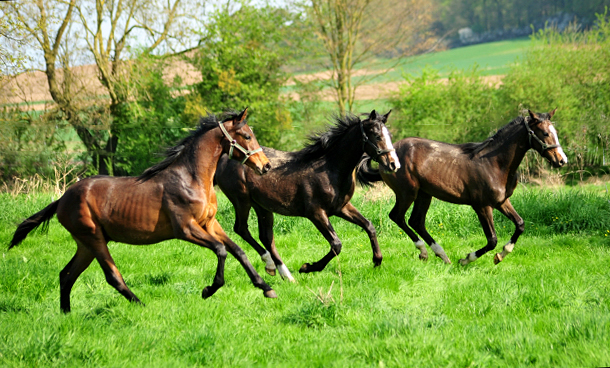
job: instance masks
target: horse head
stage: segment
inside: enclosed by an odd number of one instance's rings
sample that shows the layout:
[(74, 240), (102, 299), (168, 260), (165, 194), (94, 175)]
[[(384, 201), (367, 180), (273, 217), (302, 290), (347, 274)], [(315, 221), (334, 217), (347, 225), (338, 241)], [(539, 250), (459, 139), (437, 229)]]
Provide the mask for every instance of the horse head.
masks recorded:
[(360, 125), (362, 133), (364, 151), (376, 161), (389, 171), (396, 172), (401, 166), (392, 143), (390, 134), (385, 124), (391, 112), (391, 109), (386, 115), (378, 115), (374, 109), (368, 116), (367, 120), (361, 121)]
[(556, 168), (561, 167), (566, 164), (568, 160), (559, 142), (557, 132), (554, 125), (551, 120), (556, 110), (556, 108), (548, 113), (535, 113), (529, 110), (528, 111), (530, 118), (526, 125), (528, 131), (530, 147), (536, 150)]
[(223, 144), (223, 153), (228, 153), (230, 158), (237, 159), (254, 170), (260, 175), (268, 172), (271, 168), (271, 164), (259, 145), (255, 136), (252, 130), (248, 125), (246, 120), (247, 114), (247, 107), (242, 112), (236, 115), (222, 121), (219, 125), (227, 140)]

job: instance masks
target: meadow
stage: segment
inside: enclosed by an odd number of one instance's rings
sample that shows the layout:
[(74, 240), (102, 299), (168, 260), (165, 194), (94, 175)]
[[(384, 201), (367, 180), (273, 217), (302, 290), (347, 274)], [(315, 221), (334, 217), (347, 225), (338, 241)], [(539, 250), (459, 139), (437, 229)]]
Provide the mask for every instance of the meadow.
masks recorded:
[[(456, 261), (486, 242), (471, 208), (433, 201), (426, 225), (445, 249), (453, 264), (447, 265), (437, 258), (419, 262), (415, 247), (386, 216), (395, 201), (386, 188), (358, 189), (353, 202), (376, 226), (384, 258), (382, 265), (374, 269), (368, 238), (359, 228), (335, 217), (330, 219), (343, 242), (343, 252), (322, 273), (302, 275), (297, 272), (302, 263), (317, 260), (328, 251), (328, 244), (307, 220), (276, 216), (275, 234), (279, 250), (298, 283), (292, 284), (264, 273), (264, 265), (255, 252), (232, 231), (234, 211), (226, 198), (220, 193), (218, 218), (226, 231), (242, 246), (257, 269), (278, 294), (279, 298), (271, 301), (254, 288), (236, 259), (227, 257), (226, 285), (210, 299), (201, 300), (201, 289), (212, 282), (217, 258), (208, 250), (177, 240), (144, 247), (110, 243), (111, 252), (128, 285), (146, 305), (130, 304), (107, 284), (99, 266), (95, 262), (78, 280), (72, 292), (72, 314), (60, 314), (58, 274), (75, 252), (75, 243), (54, 218), (47, 234), (33, 233), (18, 247), (7, 252), (6, 247), (18, 222), (50, 203), (52, 194), (20, 195), (0, 194), (0, 243), (3, 247), (0, 265), (0, 366), (174, 367), (179, 366), (293, 366), (422, 367), (609, 366), (610, 357), (610, 196), (605, 186), (543, 188), (519, 185), (511, 200), (526, 222), (526, 230), (512, 253), (496, 267), (491, 252), (465, 268)], [(514, 225), (495, 212), (500, 247), (509, 239)], [(255, 219), (251, 218), (251, 230), (256, 234)]]

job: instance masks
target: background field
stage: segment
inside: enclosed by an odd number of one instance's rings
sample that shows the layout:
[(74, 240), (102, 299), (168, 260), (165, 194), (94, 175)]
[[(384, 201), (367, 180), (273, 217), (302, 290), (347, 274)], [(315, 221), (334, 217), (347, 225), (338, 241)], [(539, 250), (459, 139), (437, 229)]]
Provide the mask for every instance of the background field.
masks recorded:
[[(169, 241), (144, 248), (114, 243), (109, 247), (128, 285), (147, 306), (131, 305), (106, 283), (98, 265), (94, 263), (79, 279), (72, 292), (72, 314), (60, 314), (58, 276), (76, 248), (68, 233), (53, 219), (48, 235), (32, 234), (23, 244), (9, 252), (4, 248), (0, 262), (0, 366), (303, 366), (528, 366), (608, 366), (610, 359), (610, 197), (605, 186), (546, 189), (519, 186), (512, 201), (526, 222), (526, 229), (512, 254), (496, 267), (491, 253), (465, 268), (456, 261), (485, 242), (472, 209), (433, 201), (427, 224), (455, 264), (446, 266), (438, 258), (421, 263), (412, 244), (386, 216), (394, 202), (386, 189), (359, 190), (353, 202), (377, 227), (384, 258), (382, 267), (372, 268), (370, 245), (364, 232), (340, 219), (331, 219), (344, 245), (342, 254), (319, 274), (300, 275), (296, 272), (302, 263), (319, 259), (329, 247), (307, 220), (277, 216), (275, 230), (280, 252), (299, 283), (291, 284), (265, 274), (264, 267), (257, 254), (232, 232), (233, 211), (225, 197), (219, 194), (219, 219), (232, 238), (242, 245), (255, 266), (280, 297), (270, 301), (251, 285), (244, 271), (232, 257), (227, 259), (226, 284), (212, 299), (201, 300), (201, 289), (212, 281), (216, 261), (212, 252), (180, 241)], [(18, 222), (45, 206), (52, 199), (50, 195), (12, 196), (0, 193), (0, 244), (7, 245)], [(513, 230), (513, 225), (495, 212), (500, 245), (505, 244)]]

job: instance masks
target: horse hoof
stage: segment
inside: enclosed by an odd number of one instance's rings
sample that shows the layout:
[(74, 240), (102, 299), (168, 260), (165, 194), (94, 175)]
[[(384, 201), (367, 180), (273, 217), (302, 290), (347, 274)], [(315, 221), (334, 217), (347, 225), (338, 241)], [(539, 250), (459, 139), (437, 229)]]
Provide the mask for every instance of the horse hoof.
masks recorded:
[(419, 254), (419, 259), (422, 261), (427, 261), (428, 259), (428, 255), (425, 255)]
[(311, 272), (307, 269), (312, 266), (310, 265), (312, 264), (306, 263), (304, 264), (303, 264), (299, 270), (299, 273), (308, 273)]
[(466, 259), (460, 259), (459, 262), (462, 266), (464, 266), (468, 264), (470, 262)]
[(374, 267), (377, 267), (381, 265), (382, 261), (383, 258), (373, 258)]
[(271, 289), (271, 290), (264, 291), (264, 296), (268, 298), (277, 298), (277, 295), (274, 290)]
[(503, 258), (501, 254), (497, 253), (496, 254), (494, 258), (494, 264), (496, 265), (500, 263), (501, 261), (502, 263)]
[(202, 298), (205, 299), (209, 298), (211, 296), (215, 293), (209, 286), (207, 286), (203, 289), (202, 294)]
[(274, 276), (276, 275), (276, 269), (271, 269), (265, 268), (266, 271), (269, 275)]

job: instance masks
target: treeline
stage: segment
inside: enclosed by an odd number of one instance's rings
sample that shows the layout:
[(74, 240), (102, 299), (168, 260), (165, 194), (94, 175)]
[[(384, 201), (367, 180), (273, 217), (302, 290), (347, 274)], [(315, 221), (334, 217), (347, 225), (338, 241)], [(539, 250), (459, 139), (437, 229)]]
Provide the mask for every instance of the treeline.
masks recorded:
[(605, 7), (610, 6), (609, 0), (541, 0), (537, 1), (523, 0), (439, 0), (436, 17), (435, 31), (440, 34), (466, 27), (470, 28), (475, 32), (486, 32), (519, 28), (530, 28), (530, 25), (544, 26), (545, 20), (553, 18), (560, 14), (568, 15), (570, 21), (576, 21), (582, 25), (591, 26), (596, 19), (595, 14), (604, 13)]

